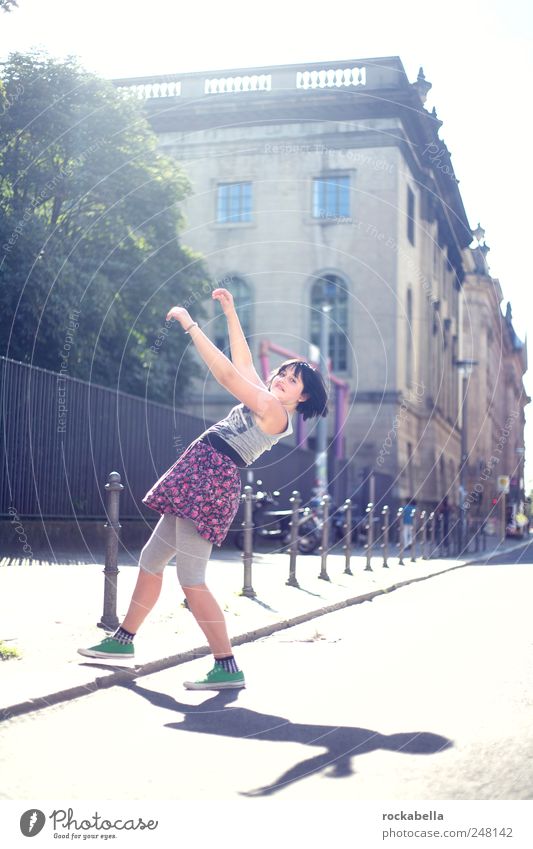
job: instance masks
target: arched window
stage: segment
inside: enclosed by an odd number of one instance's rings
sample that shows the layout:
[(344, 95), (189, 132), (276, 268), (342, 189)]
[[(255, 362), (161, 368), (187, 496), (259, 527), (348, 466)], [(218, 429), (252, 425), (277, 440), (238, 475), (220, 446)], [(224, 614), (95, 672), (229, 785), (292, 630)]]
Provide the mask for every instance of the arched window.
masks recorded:
[(320, 347), (320, 332), (322, 305), (326, 303), (330, 305), (331, 309), (327, 314), (327, 322), (329, 341), (329, 356), (334, 371), (347, 371), (348, 351), (347, 341), (348, 333), (348, 294), (345, 282), (339, 276), (328, 274), (316, 280), (311, 289), (311, 342), (315, 345)]
[[(252, 308), (253, 308), (251, 287), (240, 277), (233, 276), (224, 278), (221, 284), (231, 292), (244, 334), (249, 344), (252, 334)], [(213, 324), (213, 340), (217, 347), (229, 356), (230, 350), (226, 319), (218, 302), (215, 302), (215, 318)]]

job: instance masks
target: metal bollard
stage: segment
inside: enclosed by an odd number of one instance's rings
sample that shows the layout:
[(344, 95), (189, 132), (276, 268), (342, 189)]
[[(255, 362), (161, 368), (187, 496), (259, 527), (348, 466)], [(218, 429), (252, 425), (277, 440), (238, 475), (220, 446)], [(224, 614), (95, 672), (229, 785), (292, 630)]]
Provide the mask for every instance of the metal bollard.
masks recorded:
[(292, 511), (290, 529), (290, 543), (289, 547), (290, 561), (289, 577), (285, 584), (299, 589), (299, 584), (296, 578), (296, 560), (298, 552), (299, 526), (299, 511), (301, 503), (301, 495), (299, 491), (294, 490), (289, 501), (292, 506)]
[(96, 626), (108, 630), (114, 630), (118, 627), (119, 623), (116, 611), (117, 603), (118, 549), (119, 532), (121, 527), (119, 520), (119, 512), (120, 494), (124, 487), (120, 482), (121, 478), (119, 472), (111, 472), (108, 477), (108, 483), (104, 486), (107, 493), (107, 521), (104, 526), (106, 530), (106, 543), (104, 577), (105, 575), (103, 614)]
[(373, 516), (374, 504), (370, 501), (366, 509), (368, 523), (366, 527), (367, 531), (366, 558), (366, 562), (365, 571), (373, 571), (371, 565), (373, 538)]
[(480, 536), (481, 526), (479, 521), (478, 521), (475, 526), (475, 553), (478, 553), (480, 549)]
[(463, 542), (464, 531), (463, 518), (464, 510), (460, 507), (459, 519), (457, 525), (457, 536), (456, 534), (457, 544), (456, 555), (459, 556), (462, 554), (463, 548)]
[(427, 548), (428, 538), (428, 516), (427, 511), (423, 511), (421, 516), (422, 526), (421, 530), (422, 532), (422, 559), (427, 560), (428, 558)]
[(329, 546), (329, 510), (331, 501), (331, 497), (329, 494), (325, 494), (321, 499), (323, 524), (322, 527), (322, 540), (320, 548), (321, 552), (321, 570), (318, 577), (323, 580), (330, 581), (330, 579), (327, 573), (327, 558)]
[(444, 516), (441, 512), (438, 517), (439, 528), (438, 537), (439, 541), (438, 546), (438, 554), (439, 558), (443, 556), (444, 546)]
[(383, 541), (382, 545), (383, 551), (383, 568), (389, 568), (388, 563), (389, 530), (389, 509), (388, 505), (385, 505), (382, 510), (383, 522), (382, 530), (383, 534)]
[[(464, 554), (468, 552), (469, 539), (468, 538), (468, 527), (466, 515), (464, 515), (461, 521), (461, 545), (460, 556), (464, 556)], [(466, 514), (466, 510), (462, 513)]]
[(240, 595), (252, 598), (257, 596), (251, 584), (252, 574), (253, 550), (253, 491), (251, 485), (245, 485), (241, 498), (244, 502), (244, 520), (242, 524), (244, 534), (244, 540), (242, 556), (244, 567), (244, 576), (243, 587)]
[(450, 557), (457, 553), (455, 550), (456, 546), (456, 539), (457, 535), (456, 524), (456, 518), (454, 513), (449, 520), (448, 541), (448, 552)]
[(403, 559), (404, 551), (403, 518), (403, 508), (400, 507), (397, 512), (398, 522), (399, 544), (399, 565), (405, 565)]
[(413, 526), (412, 530), (411, 547), (411, 555), (410, 562), (416, 562), (416, 548), (418, 528), (418, 511), (416, 508), (413, 512), (412, 517)]
[(434, 510), (430, 514), (430, 524), (431, 540), (430, 559), (434, 556), (436, 548), (436, 516)]
[(454, 522), (452, 538), (452, 547), (451, 553), (458, 557), (461, 550), (461, 523), (460, 514), (457, 514), (454, 518)]
[(344, 529), (345, 533), (343, 546), (345, 554), (345, 565), (344, 574), (353, 575), (350, 563), (352, 543), (352, 504), (351, 499), (346, 499), (344, 505)]
[(471, 520), (468, 514), (467, 515), (464, 523), (465, 525), (465, 545), (463, 553), (468, 554), (469, 552), (469, 548), (471, 544), (472, 540), (472, 533), (473, 525)]

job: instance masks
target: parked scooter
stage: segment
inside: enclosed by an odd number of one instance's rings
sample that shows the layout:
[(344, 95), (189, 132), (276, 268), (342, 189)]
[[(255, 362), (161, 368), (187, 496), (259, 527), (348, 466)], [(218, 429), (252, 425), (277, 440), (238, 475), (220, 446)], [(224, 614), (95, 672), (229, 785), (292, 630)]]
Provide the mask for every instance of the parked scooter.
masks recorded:
[[(273, 540), (279, 540), (284, 547), (290, 543), (292, 509), (278, 509), (280, 492), (276, 490), (271, 494), (258, 488), (254, 496), (252, 517), (253, 525), (253, 547), (260, 539)], [(298, 532), (298, 551), (303, 554), (309, 554), (315, 551), (321, 543), (321, 526), (315, 511), (310, 508), (300, 508), (299, 513), (301, 519)], [(235, 544), (241, 551), (244, 547), (244, 530), (239, 530), (235, 536)], [(258, 480), (256, 485), (261, 486), (263, 481)]]
[[(354, 545), (365, 545), (367, 541), (367, 531), (368, 517), (364, 514), (358, 516), (355, 503), (352, 508), (352, 529), (351, 540)], [(330, 509), (331, 525), (332, 531), (331, 538), (336, 542), (343, 541), (345, 536), (345, 529), (344, 525), (345, 519), (345, 513), (342, 506), (338, 507), (333, 505)], [(378, 518), (374, 517), (374, 522), (378, 522)]]

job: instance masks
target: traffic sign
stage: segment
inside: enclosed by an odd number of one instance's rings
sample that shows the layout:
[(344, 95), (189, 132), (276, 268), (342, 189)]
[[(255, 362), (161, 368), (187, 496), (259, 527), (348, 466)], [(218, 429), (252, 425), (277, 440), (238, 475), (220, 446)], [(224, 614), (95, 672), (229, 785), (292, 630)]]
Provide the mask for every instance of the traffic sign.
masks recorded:
[(510, 476), (501, 475), (503, 476), (498, 476), (497, 480), (497, 484), (498, 492), (506, 494), (509, 494), (510, 490)]

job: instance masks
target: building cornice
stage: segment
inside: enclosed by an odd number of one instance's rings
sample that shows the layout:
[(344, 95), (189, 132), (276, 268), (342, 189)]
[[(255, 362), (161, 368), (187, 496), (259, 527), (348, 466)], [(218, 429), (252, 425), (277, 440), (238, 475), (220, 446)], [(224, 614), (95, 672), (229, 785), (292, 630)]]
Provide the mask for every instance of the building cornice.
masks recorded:
[[(443, 122), (424, 108), (418, 82), (411, 85), (399, 56), (378, 58), (339, 60), (328, 62), (232, 69), (172, 75), (118, 79), (111, 81), (123, 91), (132, 90), (143, 98), (149, 120), (157, 133), (173, 132), (190, 133), (209, 129), (272, 124), (386, 118), (399, 117), (405, 130), (394, 143), (400, 147), (426, 199), (423, 204), (425, 220), (437, 217), (459, 285), (463, 275), (461, 252), (472, 240), (471, 231), (455, 177), (448, 149), (437, 134)], [(209, 93), (214, 83), (218, 93)], [(168, 95), (168, 91), (179, 90), (179, 94)]]

